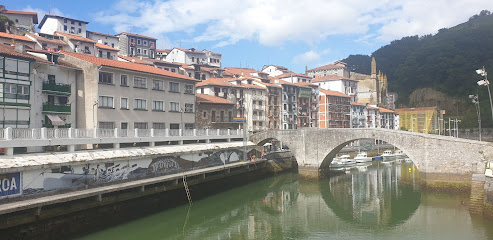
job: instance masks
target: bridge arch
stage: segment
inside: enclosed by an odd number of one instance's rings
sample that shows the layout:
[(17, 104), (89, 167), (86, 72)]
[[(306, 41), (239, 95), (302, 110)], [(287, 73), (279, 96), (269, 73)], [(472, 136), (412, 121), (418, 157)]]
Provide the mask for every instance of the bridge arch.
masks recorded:
[(293, 153), (300, 167), (315, 168), (319, 169), (329, 165), (330, 161), (340, 149), (348, 143), (360, 139), (378, 139), (393, 145), (401, 150), (412, 159), (415, 164), (422, 173), (439, 175), (444, 174), (454, 174), (456, 181), (471, 180), (472, 173), (484, 173), (487, 161), (493, 161), (493, 144), (485, 142), (441, 136), (386, 129), (340, 129), (301, 128), (296, 130), (270, 130), (256, 133), (250, 136), (250, 141), (257, 143), (265, 143), (267, 139), (278, 139), (288, 146)]

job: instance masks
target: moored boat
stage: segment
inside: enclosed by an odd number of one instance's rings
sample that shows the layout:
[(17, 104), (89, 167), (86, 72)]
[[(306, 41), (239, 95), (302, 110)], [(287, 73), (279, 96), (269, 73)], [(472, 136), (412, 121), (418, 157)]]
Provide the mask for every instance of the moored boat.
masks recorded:
[(366, 152), (362, 152), (358, 154), (357, 155), (354, 159), (355, 162), (357, 163), (368, 162), (372, 161), (372, 158), (367, 156), (367, 153)]

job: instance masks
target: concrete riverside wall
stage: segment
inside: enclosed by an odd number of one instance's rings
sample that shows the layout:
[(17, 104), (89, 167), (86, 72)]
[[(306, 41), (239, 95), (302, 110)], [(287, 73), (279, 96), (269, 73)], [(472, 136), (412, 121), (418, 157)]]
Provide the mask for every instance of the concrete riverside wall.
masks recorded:
[(442, 182), (470, 182), (473, 174), (484, 174), (487, 162), (493, 160), (493, 144), (485, 142), (449, 137), (403, 131), (384, 129), (330, 129), (303, 128), (296, 130), (273, 130), (256, 133), (249, 137), (252, 142), (262, 145), (272, 139), (276, 139), (287, 145), (294, 155), (300, 167), (317, 169), (326, 168), (339, 151), (349, 143), (359, 139), (377, 139), (393, 145), (404, 152), (410, 158), (420, 171), (422, 179), (428, 182), (433, 181)]
[(485, 190), (484, 199), (484, 215), (489, 217), (493, 217), (493, 178), (489, 177), (487, 177), (486, 176), (485, 181), (484, 192)]
[(118, 149), (81, 151), (72, 153), (52, 153), (30, 154), (0, 157), (0, 204), (11, 198), (20, 198), (42, 194), (55, 194), (59, 191), (67, 191), (119, 182), (148, 178), (191, 170), (227, 164), (243, 160), (245, 148), (251, 155), (261, 156), (251, 143), (246, 149), (241, 142), (227, 143), (196, 144)]

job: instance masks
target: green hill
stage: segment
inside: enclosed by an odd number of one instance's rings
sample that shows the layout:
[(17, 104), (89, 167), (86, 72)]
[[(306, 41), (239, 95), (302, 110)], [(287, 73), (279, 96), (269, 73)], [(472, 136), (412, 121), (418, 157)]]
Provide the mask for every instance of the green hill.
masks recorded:
[[(482, 77), (476, 74), (475, 70), (485, 66), (486, 70), (491, 72), (491, 80), (493, 80), (493, 16), (489, 11), (483, 10), (480, 14), (472, 17), (466, 22), (448, 29), (442, 29), (435, 35), (416, 36), (406, 37), (396, 40), (372, 53), (372, 56), (358, 55), (352, 55), (342, 61), (346, 62), (352, 71), (369, 74), (371, 57), (375, 57), (378, 69), (388, 75), (389, 91), (396, 91), (399, 95), (397, 106), (417, 107), (418, 103), (410, 101), (410, 96), (416, 89), (431, 88), (448, 96), (454, 103), (443, 106), (448, 112), (461, 117), (467, 126), (473, 127), (477, 125), (476, 114), (474, 107), (468, 98), (469, 94), (479, 93), (483, 118), (483, 125), (489, 125), (493, 127), (493, 121), (486, 116), (491, 116), (487, 89), (476, 84)], [(430, 96), (421, 96), (425, 98)]]

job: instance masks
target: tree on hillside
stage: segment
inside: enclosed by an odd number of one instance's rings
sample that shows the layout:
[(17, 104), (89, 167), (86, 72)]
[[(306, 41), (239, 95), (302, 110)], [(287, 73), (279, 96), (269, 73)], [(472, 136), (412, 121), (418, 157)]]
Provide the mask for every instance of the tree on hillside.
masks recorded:
[(0, 32), (12, 33), (15, 28), (15, 22), (7, 17), (3, 15), (0, 15)]

